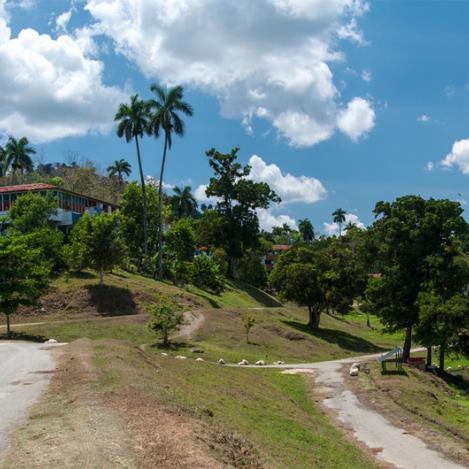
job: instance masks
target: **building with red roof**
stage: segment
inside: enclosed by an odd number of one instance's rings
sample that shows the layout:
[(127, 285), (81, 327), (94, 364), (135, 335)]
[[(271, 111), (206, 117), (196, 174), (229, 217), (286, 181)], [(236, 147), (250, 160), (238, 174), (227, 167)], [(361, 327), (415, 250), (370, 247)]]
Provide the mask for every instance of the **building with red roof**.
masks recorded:
[(5, 215), (18, 197), (28, 193), (38, 193), (45, 196), (51, 194), (57, 201), (58, 208), (56, 213), (52, 218), (59, 226), (68, 227), (72, 226), (81, 216), (86, 210), (91, 213), (112, 212), (119, 209), (118, 205), (81, 194), (49, 184), (43, 183), (35, 183), (33, 184), (27, 184), (8, 186), (0, 186), (0, 216)]

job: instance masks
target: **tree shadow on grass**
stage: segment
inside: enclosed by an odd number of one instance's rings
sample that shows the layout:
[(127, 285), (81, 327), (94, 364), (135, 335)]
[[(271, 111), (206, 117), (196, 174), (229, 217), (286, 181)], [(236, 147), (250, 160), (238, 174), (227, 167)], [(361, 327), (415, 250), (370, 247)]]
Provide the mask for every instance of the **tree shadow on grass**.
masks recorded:
[(137, 314), (138, 312), (138, 307), (130, 290), (126, 288), (121, 288), (110, 285), (98, 286), (100, 285), (87, 285), (86, 288), (89, 292), (90, 296), (90, 302), (102, 316), (117, 316)]
[(44, 336), (38, 335), (28, 334), (28, 333), (12, 331), (9, 337), (5, 334), (0, 334), (0, 340), (24, 341), (34, 342), (39, 343), (44, 343), (48, 338)]
[(265, 307), (282, 307), (283, 305), (276, 299), (265, 292), (261, 290), (243, 282), (237, 281), (233, 282), (234, 286), (239, 289), (243, 291), (253, 298), (256, 301)]
[(316, 337), (326, 341), (326, 342), (336, 344), (343, 349), (355, 352), (366, 353), (376, 353), (388, 350), (379, 346), (362, 338), (343, 331), (333, 329), (321, 328), (313, 331), (305, 324), (295, 321), (289, 321), (282, 321), (287, 325), (300, 331), (310, 336)]

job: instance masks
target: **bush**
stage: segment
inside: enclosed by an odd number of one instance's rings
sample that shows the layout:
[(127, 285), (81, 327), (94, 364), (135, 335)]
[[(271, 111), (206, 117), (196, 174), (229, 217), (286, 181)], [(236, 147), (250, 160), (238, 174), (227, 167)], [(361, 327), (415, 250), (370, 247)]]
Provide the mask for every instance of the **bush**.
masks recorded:
[(218, 294), (223, 290), (224, 286), (223, 277), (220, 275), (218, 266), (211, 258), (205, 255), (200, 255), (195, 258), (190, 267), (189, 274), (191, 283), (203, 289), (210, 290)]

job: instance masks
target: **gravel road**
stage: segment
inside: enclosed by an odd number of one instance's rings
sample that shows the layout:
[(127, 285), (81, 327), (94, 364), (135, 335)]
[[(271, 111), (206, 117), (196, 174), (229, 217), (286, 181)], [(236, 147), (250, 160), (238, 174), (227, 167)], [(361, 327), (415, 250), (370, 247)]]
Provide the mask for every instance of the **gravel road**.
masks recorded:
[(11, 427), (27, 414), (28, 408), (37, 400), (49, 381), (50, 373), (54, 370), (55, 366), (50, 349), (43, 344), (26, 342), (0, 341), (0, 452), (8, 445), (8, 434)]

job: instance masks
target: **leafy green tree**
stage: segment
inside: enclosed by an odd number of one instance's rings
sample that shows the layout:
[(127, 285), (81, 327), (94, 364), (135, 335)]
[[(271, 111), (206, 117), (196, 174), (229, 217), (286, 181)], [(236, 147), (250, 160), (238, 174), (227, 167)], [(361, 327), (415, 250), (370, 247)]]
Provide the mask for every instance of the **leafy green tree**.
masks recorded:
[(339, 226), (339, 236), (342, 236), (342, 225), (345, 221), (346, 219), (345, 217), (346, 213), (343, 209), (339, 208), (332, 213), (333, 217), (333, 222), (338, 224)]
[(445, 354), (452, 346), (457, 345), (460, 332), (469, 328), (469, 300), (464, 295), (458, 294), (452, 296), (445, 300), (442, 296), (438, 295), (433, 292), (420, 292), (418, 297), (419, 315), (419, 322), (416, 327), (415, 336), (418, 341), (423, 345), (430, 347), (435, 345), (439, 345), (439, 366), (441, 370), (445, 370)]
[(72, 230), (72, 242), (80, 244), (75, 249), (82, 257), (81, 261), (87, 266), (98, 272), (100, 280), (99, 284), (104, 286), (104, 272), (112, 269), (122, 263), (125, 253), (125, 246), (121, 234), (121, 226), (119, 216), (117, 213), (110, 215), (106, 213), (92, 216), (87, 213), (85, 213)]
[(193, 217), (197, 212), (197, 202), (191, 191), (191, 186), (186, 186), (182, 188), (178, 187), (174, 188), (174, 193), (170, 200), (171, 200), (171, 205), (175, 214), (177, 219), (189, 217)]
[(143, 248), (144, 256), (147, 257), (148, 253), (148, 223), (147, 202), (145, 182), (142, 166), (141, 152), (140, 150), (139, 139), (142, 139), (148, 124), (147, 113), (147, 105), (140, 99), (138, 95), (131, 96), (131, 104), (120, 104), (114, 120), (118, 122), (117, 133), (119, 138), (125, 137), (127, 142), (135, 140), (139, 170), (142, 193), (143, 205)]
[[(455, 257), (459, 255), (458, 245), (459, 239), (467, 230), (467, 225), (462, 216), (462, 209), (459, 203), (446, 200), (424, 199), (419, 196), (405, 196), (396, 199), (393, 203), (383, 202), (377, 203), (374, 212), (378, 218), (370, 230), (367, 251), (369, 256), (379, 259), (380, 274), (369, 279), (366, 295), (368, 301), (389, 331), (406, 330), (403, 357), (406, 361), (410, 355), (413, 328), (419, 321), (419, 308), (418, 297), (421, 292), (433, 292), (447, 300), (442, 294), (448, 285), (448, 273), (452, 271), (451, 265)], [(451, 287), (448, 291), (453, 295), (455, 291)]]
[(311, 222), (308, 218), (304, 218), (306, 219), (299, 220), (299, 231), (301, 235), (302, 240), (309, 243), (313, 241), (315, 236), (313, 226)]
[(254, 326), (256, 324), (256, 320), (254, 316), (251, 314), (243, 314), (242, 316), (241, 314), (241, 319), (246, 332), (246, 343), (249, 344), (249, 335), (251, 330)]
[(6, 315), (7, 323), (7, 335), (9, 338), (11, 334), (10, 325), (10, 316), (16, 312), (19, 306), (24, 305), (34, 305), (38, 297), (45, 291), (48, 281), (48, 276), (50, 272), (49, 267), (44, 260), (43, 252), (39, 249), (30, 249), (33, 242), (34, 234), (27, 235), (7, 236), (0, 236), (0, 311)]
[(219, 268), (212, 258), (202, 254), (196, 257), (193, 261), (190, 266), (189, 274), (191, 283), (200, 288), (212, 291), (218, 295), (224, 288), (224, 284), (223, 279), (219, 272)]
[(124, 178), (123, 180), (124, 175), (128, 177), (131, 173), (131, 166), (124, 158), (119, 160), (115, 160), (114, 163), (107, 168), (107, 171), (110, 177), (114, 177), (117, 176), (119, 184), (120, 189), (122, 189), (124, 182)]
[(164, 221), (163, 218), (163, 188), (164, 174), (167, 152), (172, 146), (172, 135), (184, 136), (185, 130), (185, 124), (180, 115), (193, 116), (193, 107), (183, 100), (184, 90), (182, 86), (178, 86), (168, 89), (154, 83), (151, 87), (151, 91), (156, 95), (154, 99), (150, 99), (147, 104), (150, 113), (147, 131), (156, 138), (162, 133), (164, 133), (164, 147), (160, 173), (158, 198), (159, 202), (159, 222), (158, 247), (159, 251), (158, 260), (158, 275), (160, 279), (163, 277), (163, 250), (162, 237), (163, 233), (162, 229)]
[(237, 269), (238, 275), (240, 280), (248, 284), (261, 289), (267, 287), (267, 274), (263, 260), (262, 261), (263, 254), (260, 249), (248, 249), (238, 262)]
[(176, 284), (184, 281), (187, 272), (186, 263), (190, 262), (194, 259), (195, 242), (195, 238), (193, 229), (189, 220), (183, 219), (175, 223), (165, 235), (165, 241), (169, 260), (172, 262), (175, 275)]
[(294, 246), (280, 256), (270, 276), (270, 285), (286, 300), (293, 301), (302, 306), (307, 306), (309, 313), (309, 327), (316, 330), (319, 326), (321, 313), (325, 311), (345, 314), (349, 312), (355, 298), (361, 294), (366, 284), (366, 275), (360, 263), (356, 261), (356, 254), (350, 246), (333, 238), (329, 238), (316, 242), (310, 246), (302, 245)]
[(57, 202), (51, 195), (45, 196), (33, 193), (28, 193), (18, 198), (7, 213), (6, 219), (9, 226), (7, 231), (9, 235), (29, 234), (34, 233), (34, 236), (28, 238), (30, 242), (30, 249), (40, 249), (45, 260), (49, 263), (51, 268), (56, 271), (63, 267), (63, 248), (64, 235), (55, 225), (51, 217), (57, 213)]
[(37, 152), (29, 144), (28, 138), (24, 137), (17, 139), (13, 137), (9, 137), (5, 147), (6, 157), (9, 165), (15, 174), (18, 173), (22, 175), (26, 172), (32, 172), (34, 165), (31, 157)]
[(51, 195), (47, 196), (43, 196), (39, 194), (30, 192), (23, 195), (18, 198), (7, 213), (7, 221), (12, 229), (21, 233), (26, 234), (38, 229), (52, 227), (51, 217), (57, 213), (57, 203)]
[[(132, 182), (125, 187), (122, 197), (121, 206), (119, 213), (122, 221), (122, 230), (130, 259), (137, 264), (140, 270), (146, 257), (143, 248), (144, 244), (143, 203), (143, 192), (141, 187), (136, 182)], [(149, 222), (147, 236), (148, 236), (148, 248), (147, 255), (151, 258), (156, 252), (158, 229), (158, 195), (156, 189), (149, 184), (146, 189), (146, 211)]]
[(151, 315), (152, 319), (148, 324), (148, 326), (151, 330), (160, 334), (163, 342), (163, 347), (168, 347), (170, 343), (169, 338), (170, 333), (178, 328), (182, 324), (184, 323), (184, 319), (183, 315), (173, 303), (166, 301), (161, 301), (156, 304), (149, 305), (147, 308), (147, 312)]
[(272, 228), (272, 239), (275, 244), (281, 244), (292, 245), (300, 240), (300, 236), (299, 232), (291, 228), (288, 224), (285, 223), (281, 226), (276, 226)]
[(307, 306), (309, 315), (308, 326), (313, 330), (319, 327), (321, 313), (326, 306), (326, 298), (321, 282), (321, 271), (315, 259), (315, 254), (312, 250), (305, 247), (294, 247), (289, 250), (280, 256), (273, 270), (270, 275), (270, 284), (273, 289), (277, 291), (280, 297), (285, 300), (296, 302), (299, 306)]
[(259, 224), (256, 209), (261, 208), (268, 208), (272, 202), (280, 202), (280, 198), (272, 191), (267, 183), (261, 182), (253, 182), (249, 177), (252, 168), (248, 165), (244, 166), (237, 162), (237, 154), (240, 149), (234, 148), (229, 154), (222, 154), (213, 148), (206, 153), (211, 167), (215, 174), (210, 180), (206, 192), (207, 197), (217, 197), (216, 211), (219, 217), (210, 215), (212, 221), (217, 224), (212, 228), (221, 235), (217, 238), (213, 238), (213, 242), (219, 247), (223, 248), (229, 257), (229, 268), (228, 275), (233, 278), (236, 276), (236, 263), (242, 256), (246, 249), (258, 246)]

